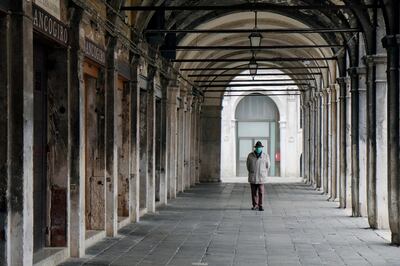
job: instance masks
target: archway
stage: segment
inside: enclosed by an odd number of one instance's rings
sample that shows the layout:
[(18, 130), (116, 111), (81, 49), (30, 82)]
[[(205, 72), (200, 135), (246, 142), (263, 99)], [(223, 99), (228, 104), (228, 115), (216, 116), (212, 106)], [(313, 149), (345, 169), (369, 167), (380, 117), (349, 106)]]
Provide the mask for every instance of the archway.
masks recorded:
[(236, 177), (247, 176), (246, 162), (247, 156), (252, 150), (257, 141), (261, 141), (264, 146), (264, 151), (270, 155), (271, 161), (270, 176), (279, 176), (280, 152), (279, 129), (279, 110), (271, 98), (265, 95), (249, 94), (240, 101), (235, 111), (236, 127)]

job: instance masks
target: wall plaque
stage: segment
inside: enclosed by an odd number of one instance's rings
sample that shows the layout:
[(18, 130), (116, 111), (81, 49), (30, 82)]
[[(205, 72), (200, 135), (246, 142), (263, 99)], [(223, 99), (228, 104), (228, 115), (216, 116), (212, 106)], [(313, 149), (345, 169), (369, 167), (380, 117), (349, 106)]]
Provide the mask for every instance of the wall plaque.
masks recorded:
[(34, 4), (32, 6), (33, 22), (33, 26), (34, 30), (41, 33), (55, 41), (61, 44), (66, 45), (68, 44), (68, 27), (56, 18), (45, 11), (45, 10)]
[(60, 4), (60, 0), (34, 0), (33, 2), (51, 15), (59, 20), (61, 20)]
[(104, 66), (106, 62), (106, 57), (105, 50), (100, 47), (94, 43), (90, 40), (86, 38), (85, 40), (85, 44), (84, 51), (85, 55), (90, 59)]

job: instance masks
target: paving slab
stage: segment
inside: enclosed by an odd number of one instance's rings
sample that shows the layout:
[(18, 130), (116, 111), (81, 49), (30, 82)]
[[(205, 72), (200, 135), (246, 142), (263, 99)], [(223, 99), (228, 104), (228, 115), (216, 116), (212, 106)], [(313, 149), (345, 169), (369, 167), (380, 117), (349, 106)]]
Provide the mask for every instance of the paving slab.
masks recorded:
[(329, 201), (325, 195), (306, 184), (294, 180), (290, 182), (275, 182), (266, 185), (266, 195), (263, 212), (250, 210), (251, 201), (249, 184), (243, 183), (228, 183), (200, 184), (179, 195), (166, 206), (159, 208), (155, 214), (144, 215), (138, 223), (128, 225), (120, 230), (118, 237), (105, 239), (87, 250), (87, 256), (80, 259), (70, 259), (61, 265), (65, 266), (88, 265), (113, 265), (117, 266), (130, 265), (147, 266), (151, 265), (186, 266), (210, 266), (291, 265), (400, 265), (400, 248), (391, 246), (388, 241), (381, 237), (381, 233), (368, 229), (367, 219), (349, 217), (347, 211), (338, 208), (338, 203)]

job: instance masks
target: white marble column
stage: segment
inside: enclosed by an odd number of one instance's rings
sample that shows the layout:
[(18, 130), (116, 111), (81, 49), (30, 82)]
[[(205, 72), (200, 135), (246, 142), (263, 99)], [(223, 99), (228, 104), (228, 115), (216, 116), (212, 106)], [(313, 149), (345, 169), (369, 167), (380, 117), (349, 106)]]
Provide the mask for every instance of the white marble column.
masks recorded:
[(377, 151), (376, 162), (376, 188), (377, 196), (376, 194), (377, 206), (377, 227), (381, 229), (389, 229), (388, 204), (388, 179), (387, 181), (388, 171), (387, 166), (388, 162), (387, 153), (388, 155), (387, 128), (387, 78), (386, 74), (387, 64), (387, 56), (383, 54), (373, 56), (373, 61), (376, 66), (376, 75), (375, 79), (376, 85), (376, 147)]

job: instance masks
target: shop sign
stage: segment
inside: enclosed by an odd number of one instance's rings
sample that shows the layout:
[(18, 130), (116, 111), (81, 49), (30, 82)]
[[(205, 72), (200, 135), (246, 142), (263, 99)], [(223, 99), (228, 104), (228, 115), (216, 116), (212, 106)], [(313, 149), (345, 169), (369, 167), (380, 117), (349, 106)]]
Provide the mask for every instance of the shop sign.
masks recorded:
[(34, 0), (34, 3), (38, 6), (40, 7), (51, 15), (59, 20), (61, 20), (60, 11), (60, 0)]
[(106, 57), (105, 50), (101, 48), (97, 45), (88, 39), (85, 39), (85, 43), (84, 50), (85, 55), (90, 59), (104, 66), (106, 62)]
[(67, 26), (60, 21), (58, 19), (51, 15), (41, 8), (34, 4), (32, 5), (33, 21), (33, 26), (35, 30), (60, 43), (64, 45), (68, 45), (68, 30)]

